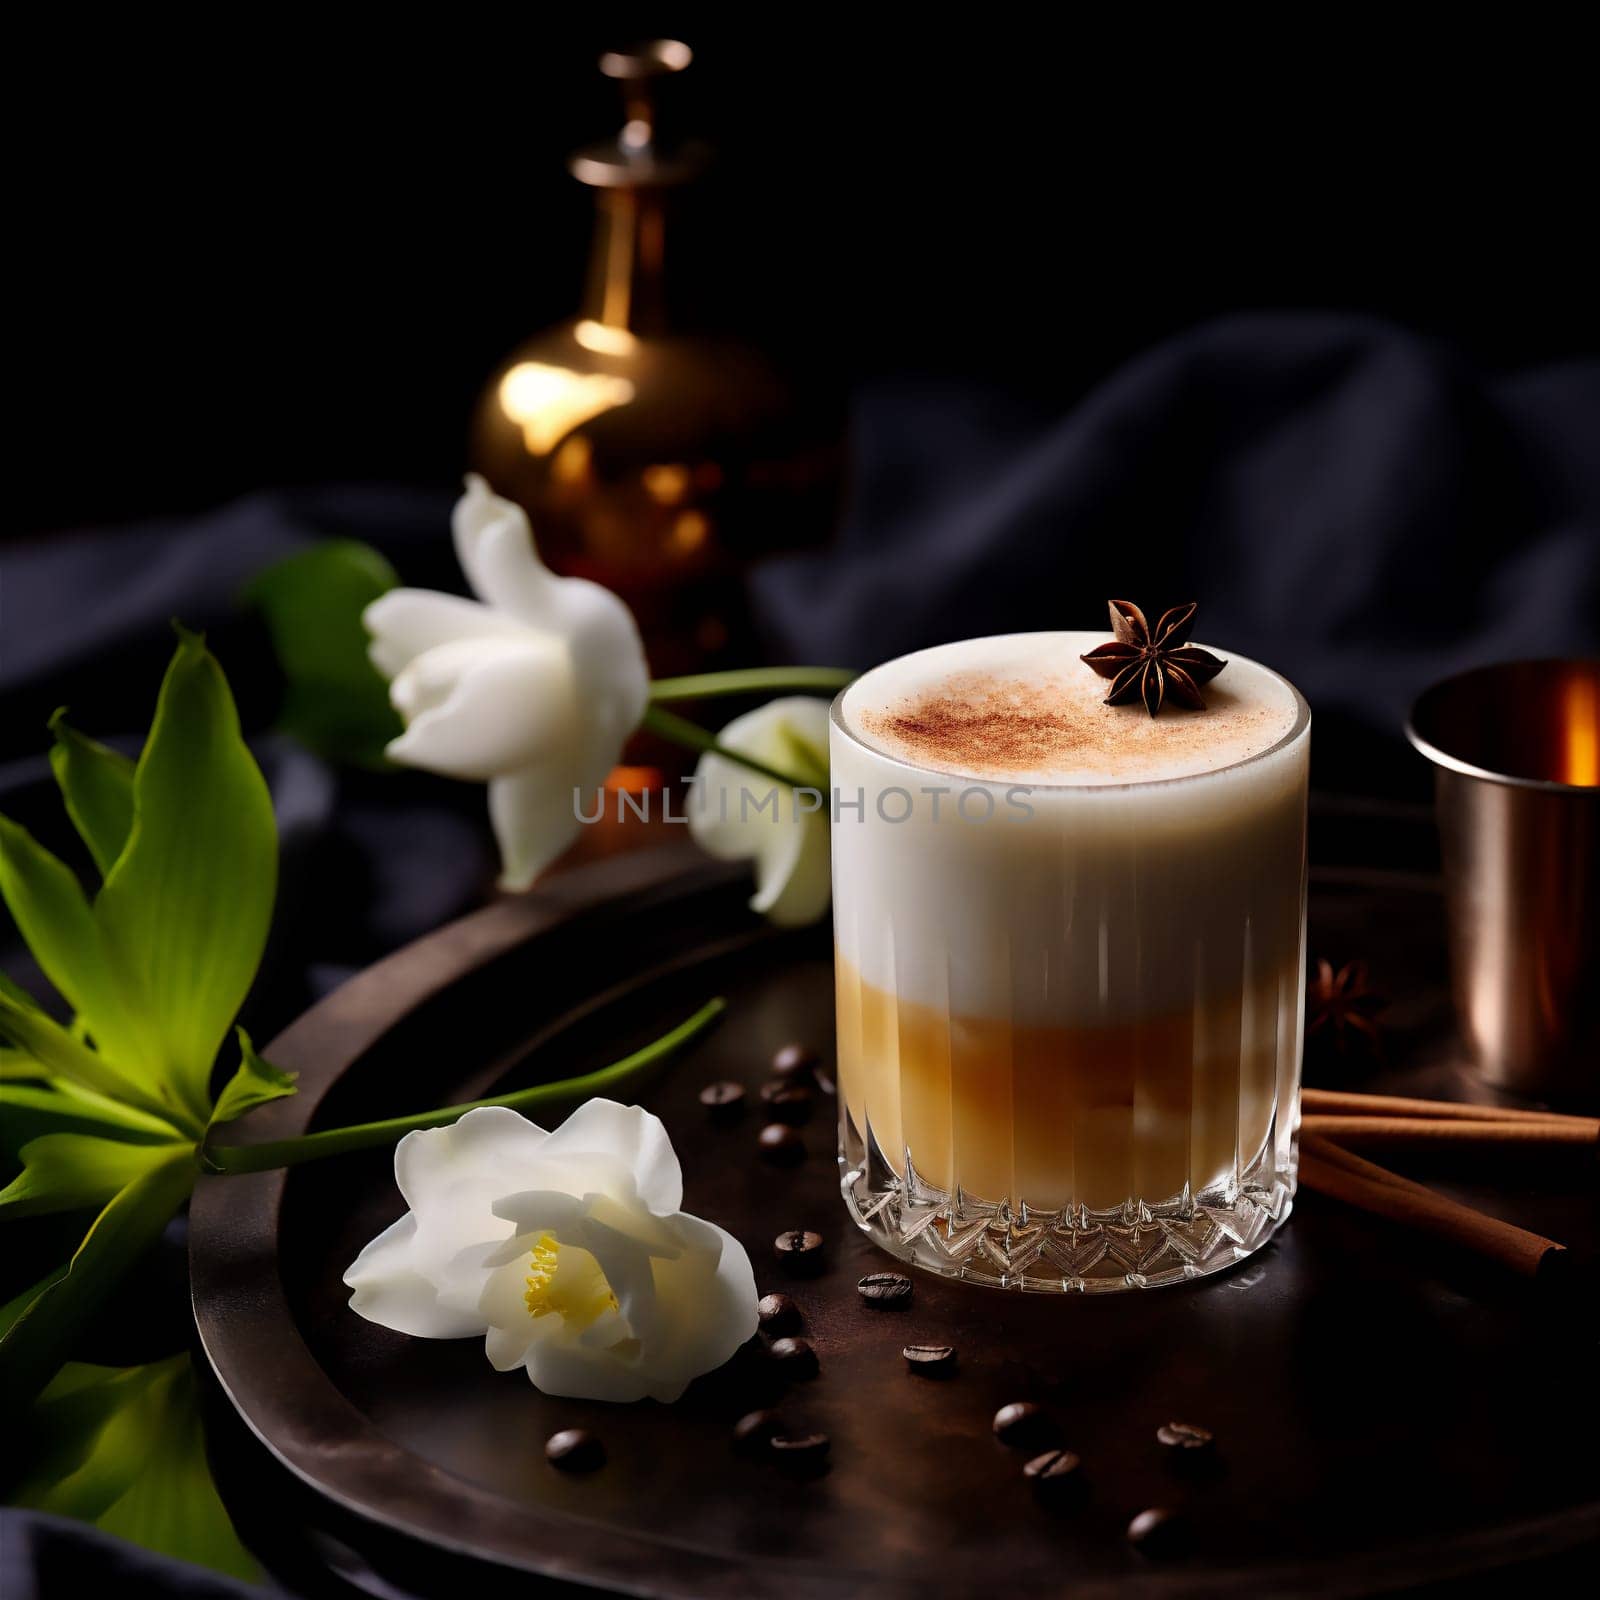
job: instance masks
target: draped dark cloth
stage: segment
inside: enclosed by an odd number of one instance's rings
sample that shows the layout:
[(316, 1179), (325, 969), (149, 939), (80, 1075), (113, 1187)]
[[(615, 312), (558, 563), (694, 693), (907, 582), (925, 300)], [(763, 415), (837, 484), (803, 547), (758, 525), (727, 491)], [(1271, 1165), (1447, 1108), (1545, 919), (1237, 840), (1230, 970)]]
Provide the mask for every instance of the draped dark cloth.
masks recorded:
[[(926, 382), (877, 385), (856, 400), (853, 489), (843, 527), (831, 548), (772, 561), (751, 575), (750, 599), (773, 660), (862, 666), (942, 640), (996, 632), (1104, 625), (1106, 597), (1133, 598), (1151, 611), (1193, 598), (1201, 604), (1197, 637), (1275, 665), (1301, 686), (1315, 710), (1314, 781), (1327, 790), (1425, 795), (1427, 773), (1399, 736), (1409, 702), (1431, 679), (1491, 659), (1600, 653), (1600, 364), (1586, 361), (1491, 377), (1425, 337), (1354, 316), (1266, 314), (1212, 322), (1143, 354), (1062, 415), (1001, 396)], [(174, 619), (208, 630), (252, 729), (268, 724), (275, 695), (265, 639), (237, 607), (238, 590), (261, 567), (324, 536), (356, 537), (382, 548), (409, 583), (459, 590), (446, 530), (452, 491), (353, 486), (253, 495), (203, 517), (25, 541), (2, 553), (0, 807), (64, 853), (74, 849), (49, 782), (43, 721), (63, 702), (86, 732), (131, 741), (147, 726)], [(262, 1039), (351, 971), (471, 906), (494, 876), (481, 791), (412, 774), (398, 779), (335, 771), (276, 736), (258, 741), (279, 810), (285, 871), (271, 954), (245, 1019)], [(15, 1514), (4, 1526), (6, 1593), (22, 1596), (113, 1584), (130, 1593), (234, 1594), (236, 1586), (59, 1522)], [(26, 982), (38, 980), (8, 929), (4, 969)], [(165, 1331), (176, 1337), (187, 1314), (176, 1269)], [(79, 1353), (104, 1361), (149, 1359), (157, 1351), (98, 1348)]]

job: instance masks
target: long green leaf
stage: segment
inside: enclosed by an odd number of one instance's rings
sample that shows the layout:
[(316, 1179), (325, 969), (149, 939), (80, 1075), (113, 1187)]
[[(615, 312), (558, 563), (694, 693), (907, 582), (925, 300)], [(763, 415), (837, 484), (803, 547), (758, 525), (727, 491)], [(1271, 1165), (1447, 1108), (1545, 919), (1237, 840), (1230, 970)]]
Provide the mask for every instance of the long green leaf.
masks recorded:
[(124, 976), (109, 958), (94, 914), (74, 874), (20, 826), (0, 815), (0, 889), (22, 935), (47, 978), (86, 1025), (100, 1051), (117, 1066), (119, 1073), (153, 1090), (159, 1080), (151, 1070), (152, 1033), (138, 1005), (132, 1002)]
[(65, 722), (65, 710), (57, 710), (49, 724), (55, 740), (49, 759), (69, 815), (103, 878), (108, 873), (127, 841), (134, 819), (134, 763), (121, 754), (75, 730)]
[(135, 1143), (78, 1132), (47, 1133), (26, 1143), (19, 1152), (24, 1169), (0, 1194), (0, 1221), (70, 1210), (102, 1207), (127, 1186), (171, 1158), (175, 1150), (192, 1151), (193, 1145)]
[(33, 1139), (49, 1133), (71, 1132), (141, 1144), (180, 1142), (181, 1132), (168, 1121), (91, 1090), (83, 1089), (61, 1078), (42, 1083), (0, 1083), (0, 1150), (13, 1155)]
[(155, 719), (136, 769), (134, 832), (104, 883), (93, 914), (119, 969), (127, 975), (159, 1040), (161, 1080), (176, 1085), (186, 1104), (204, 1120), (210, 1109), (209, 1081), (216, 1054), (256, 974), (264, 947), (276, 888), (277, 838), (268, 789), (242, 738), (237, 713), (221, 668), (197, 636), (183, 634), (161, 689)]
[(20, 1505), (90, 1521), (104, 1530), (165, 1555), (197, 1563), (251, 1581), (260, 1573), (238, 1539), (207, 1470), (197, 1387), (189, 1357), (182, 1355), (145, 1366), (122, 1369), (73, 1364), (64, 1369), (35, 1405), (24, 1429), (28, 1466), (11, 1497)]
[(183, 1122), (183, 1118), (160, 1093), (144, 1081), (131, 1078), (98, 1051), (90, 1048), (24, 997), (21, 1001), (0, 989), (0, 1037), (36, 1061), (47, 1074), (62, 1077), (107, 1096)]
[(278, 724), (313, 750), (334, 759), (382, 766), (384, 746), (402, 731), (400, 719), (390, 704), (387, 684), (368, 659), (369, 638), (361, 619), (367, 606), (398, 583), (398, 576), (381, 554), (358, 541), (329, 540), (279, 561), (254, 578), (244, 598), (260, 607), (285, 677), (285, 695)]
[(69, 1355), (73, 1339), (99, 1311), (122, 1278), (137, 1265), (190, 1192), (195, 1174), (192, 1151), (179, 1147), (124, 1188), (103, 1208), (75, 1253), (66, 1274), (43, 1289), (0, 1339), (0, 1414), (16, 1415), (47, 1384)]

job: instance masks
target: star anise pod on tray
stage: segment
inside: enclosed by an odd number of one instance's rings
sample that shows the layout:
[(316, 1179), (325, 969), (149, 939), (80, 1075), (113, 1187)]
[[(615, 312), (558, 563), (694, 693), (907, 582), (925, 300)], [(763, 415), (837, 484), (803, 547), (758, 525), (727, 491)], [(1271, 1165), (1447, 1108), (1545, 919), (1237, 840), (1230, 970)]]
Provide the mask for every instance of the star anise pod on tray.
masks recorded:
[(1111, 600), (1108, 605), (1115, 639), (1088, 652), (1080, 658), (1099, 675), (1113, 680), (1104, 704), (1118, 706), (1141, 700), (1153, 718), (1168, 698), (1183, 708), (1197, 711), (1206, 709), (1200, 686), (1220, 672), (1227, 663), (1203, 649), (1187, 644), (1198, 604), (1194, 602), (1165, 611), (1152, 631), (1141, 608), (1129, 601)]
[(1381, 1052), (1381, 1028), (1374, 1018), (1386, 1007), (1387, 1001), (1369, 987), (1367, 964), (1363, 961), (1353, 961), (1336, 970), (1327, 959), (1318, 959), (1316, 971), (1307, 984), (1306, 1038), (1309, 1043), (1320, 1036), (1342, 1055), (1358, 1037), (1374, 1053)]

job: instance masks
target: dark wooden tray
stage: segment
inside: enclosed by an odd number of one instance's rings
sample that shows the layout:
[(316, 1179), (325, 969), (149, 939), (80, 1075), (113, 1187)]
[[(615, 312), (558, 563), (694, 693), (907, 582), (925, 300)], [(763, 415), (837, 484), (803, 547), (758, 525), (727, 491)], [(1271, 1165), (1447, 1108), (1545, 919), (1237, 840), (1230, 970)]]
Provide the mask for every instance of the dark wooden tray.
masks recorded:
[[(527, 1594), (527, 1574), (639, 1595), (805, 1597), (1007, 1594), (1365, 1594), (1529, 1561), (1561, 1564), (1600, 1535), (1600, 1397), (1593, 1329), (1457, 1264), (1423, 1254), (1409, 1236), (1309, 1194), (1277, 1242), (1230, 1274), (1192, 1286), (1095, 1299), (1011, 1296), (919, 1275), (908, 1311), (873, 1312), (854, 1293), (859, 1275), (886, 1262), (849, 1223), (838, 1194), (831, 1102), (806, 1132), (809, 1160), (790, 1174), (755, 1159), (756, 1119), (711, 1127), (695, 1097), (713, 1077), (759, 1086), (774, 1047), (792, 1038), (832, 1041), (831, 951), (825, 933), (776, 935), (749, 916), (744, 875), (674, 847), (603, 862), (469, 916), (376, 965), (310, 1011), (269, 1046), (272, 1060), (300, 1073), (301, 1093), (252, 1115), (251, 1136), (268, 1139), (587, 1070), (655, 1034), (715, 992), (733, 1002), (724, 1024), (640, 1091), (669, 1127), (686, 1169), (686, 1207), (729, 1227), (749, 1248), (762, 1288), (789, 1287), (804, 1305), (823, 1372), (780, 1398), (785, 1411), (833, 1436), (832, 1469), (799, 1483), (731, 1451), (731, 1421), (773, 1395), (753, 1350), (674, 1405), (615, 1407), (550, 1398), (487, 1365), (478, 1341), (411, 1341), (349, 1313), (341, 1271), (401, 1206), (387, 1152), (199, 1186), (190, 1217), (194, 1306), (205, 1351), (232, 1404), (271, 1453), (343, 1518), (344, 1537), (381, 1566), (389, 1592), (439, 1593), (465, 1582)], [(1313, 876), (1313, 950), (1365, 954), (1394, 996), (1394, 1068), (1357, 1086), (1481, 1096), (1452, 1055), (1433, 887), (1428, 879), (1347, 869)], [(1593, 1174), (1473, 1173), (1447, 1174), (1446, 1187), (1579, 1247), (1594, 1247)], [(990, 1435), (994, 1409), (1019, 1397), (1047, 1403), (1085, 1462), (1088, 1495), (1070, 1511), (1042, 1509), (1020, 1477), (1021, 1458)], [(1181, 1503), (1193, 1510), (1197, 1546), (1185, 1561), (1155, 1566), (1125, 1545), (1123, 1527), (1144, 1506)], [(1194, 1481), (1174, 1477), (1153, 1436), (1172, 1418), (1201, 1422), (1219, 1434), (1221, 1471)], [(563, 1477), (541, 1455), (547, 1434), (579, 1424), (604, 1437), (610, 1462), (589, 1477)], [(786, 1227), (814, 1227), (828, 1238), (827, 1269), (813, 1282), (785, 1282), (770, 1241)], [(908, 1376), (898, 1351), (910, 1341), (956, 1344), (960, 1373), (941, 1383)]]

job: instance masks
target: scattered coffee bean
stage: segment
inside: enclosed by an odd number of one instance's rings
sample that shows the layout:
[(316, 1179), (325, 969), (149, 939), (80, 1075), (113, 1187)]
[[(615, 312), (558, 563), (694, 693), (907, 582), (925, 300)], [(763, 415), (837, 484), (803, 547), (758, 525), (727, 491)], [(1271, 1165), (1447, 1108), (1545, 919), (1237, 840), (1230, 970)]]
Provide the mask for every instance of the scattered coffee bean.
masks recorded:
[(802, 1474), (818, 1472), (825, 1466), (831, 1443), (828, 1435), (819, 1431), (796, 1435), (780, 1435), (772, 1439), (768, 1448), (773, 1459), (787, 1470)]
[(867, 1304), (880, 1309), (902, 1308), (910, 1303), (913, 1292), (913, 1284), (910, 1278), (898, 1272), (881, 1271), (868, 1274), (859, 1280), (857, 1286), (858, 1294)]
[(1180, 1554), (1189, 1542), (1189, 1527), (1182, 1514), (1163, 1508), (1150, 1508), (1133, 1517), (1126, 1531), (1126, 1537), (1142, 1554), (1157, 1559), (1161, 1559)]
[(819, 1369), (819, 1363), (815, 1350), (810, 1341), (802, 1337), (790, 1336), (774, 1340), (770, 1347), (770, 1354), (786, 1377), (799, 1379), (815, 1376)]
[(809, 1230), (790, 1230), (778, 1235), (774, 1241), (774, 1251), (781, 1262), (792, 1272), (810, 1274), (821, 1269), (824, 1240), (820, 1234)]
[(1000, 1408), (995, 1414), (992, 1424), (994, 1434), (1001, 1442), (1014, 1447), (1040, 1446), (1049, 1443), (1054, 1432), (1054, 1424), (1036, 1403), (1023, 1401), (1011, 1403)]
[(785, 1421), (776, 1410), (764, 1409), (751, 1412), (740, 1418), (734, 1429), (734, 1446), (743, 1453), (756, 1455), (763, 1454), (773, 1439), (785, 1431)]
[(773, 1338), (797, 1332), (803, 1320), (799, 1305), (787, 1293), (775, 1292), (763, 1296), (758, 1304), (759, 1329)]
[(1055, 1499), (1064, 1497), (1078, 1488), (1081, 1484), (1080, 1459), (1073, 1451), (1062, 1449), (1052, 1449), (1030, 1459), (1023, 1468), (1024, 1477), (1031, 1482), (1036, 1492), (1043, 1498)]
[(808, 1121), (813, 1113), (815, 1099), (812, 1089), (801, 1083), (774, 1080), (762, 1086), (760, 1094), (767, 1115), (777, 1122), (798, 1126)]
[(740, 1084), (730, 1081), (719, 1081), (708, 1084), (700, 1091), (699, 1099), (714, 1121), (725, 1122), (735, 1120), (743, 1111), (745, 1092)]
[(605, 1448), (598, 1438), (586, 1430), (574, 1428), (560, 1431), (550, 1436), (545, 1445), (545, 1454), (551, 1464), (565, 1471), (584, 1472), (595, 1470), (605, 1462)]
[(811, 1077), (818, 1065), (819, 1059), (816, 1052), (801, 1043), (795, 1042), (784, 1046), (776, 1052), (771, 1062), (771, 1071), (776, 1077), (788, 1079)]
[(791, 1167), (798, 1165), (806, 1155), (804, 1140), (794, 1128), (780, 1122), (775, 1122), (763, 1127), (758, 1138), (758, 1149), (763, 1158), (776, 1166)]
[(1208, 1454), (1214, 1446), (1214, 1435), (1206, 1428), (1193, 1424), (1178, 1422), (1169, 1422), (1158, 1429), (1156, 1436), (1161, 1445), (1177, 1453)]
[(901, 1350), (911, 1372), (926, 1376), (943, 1376), (953, 1371), (957, 1362), (957, 1352), (954, 1347), (941, 1345), (908, 1345)]

